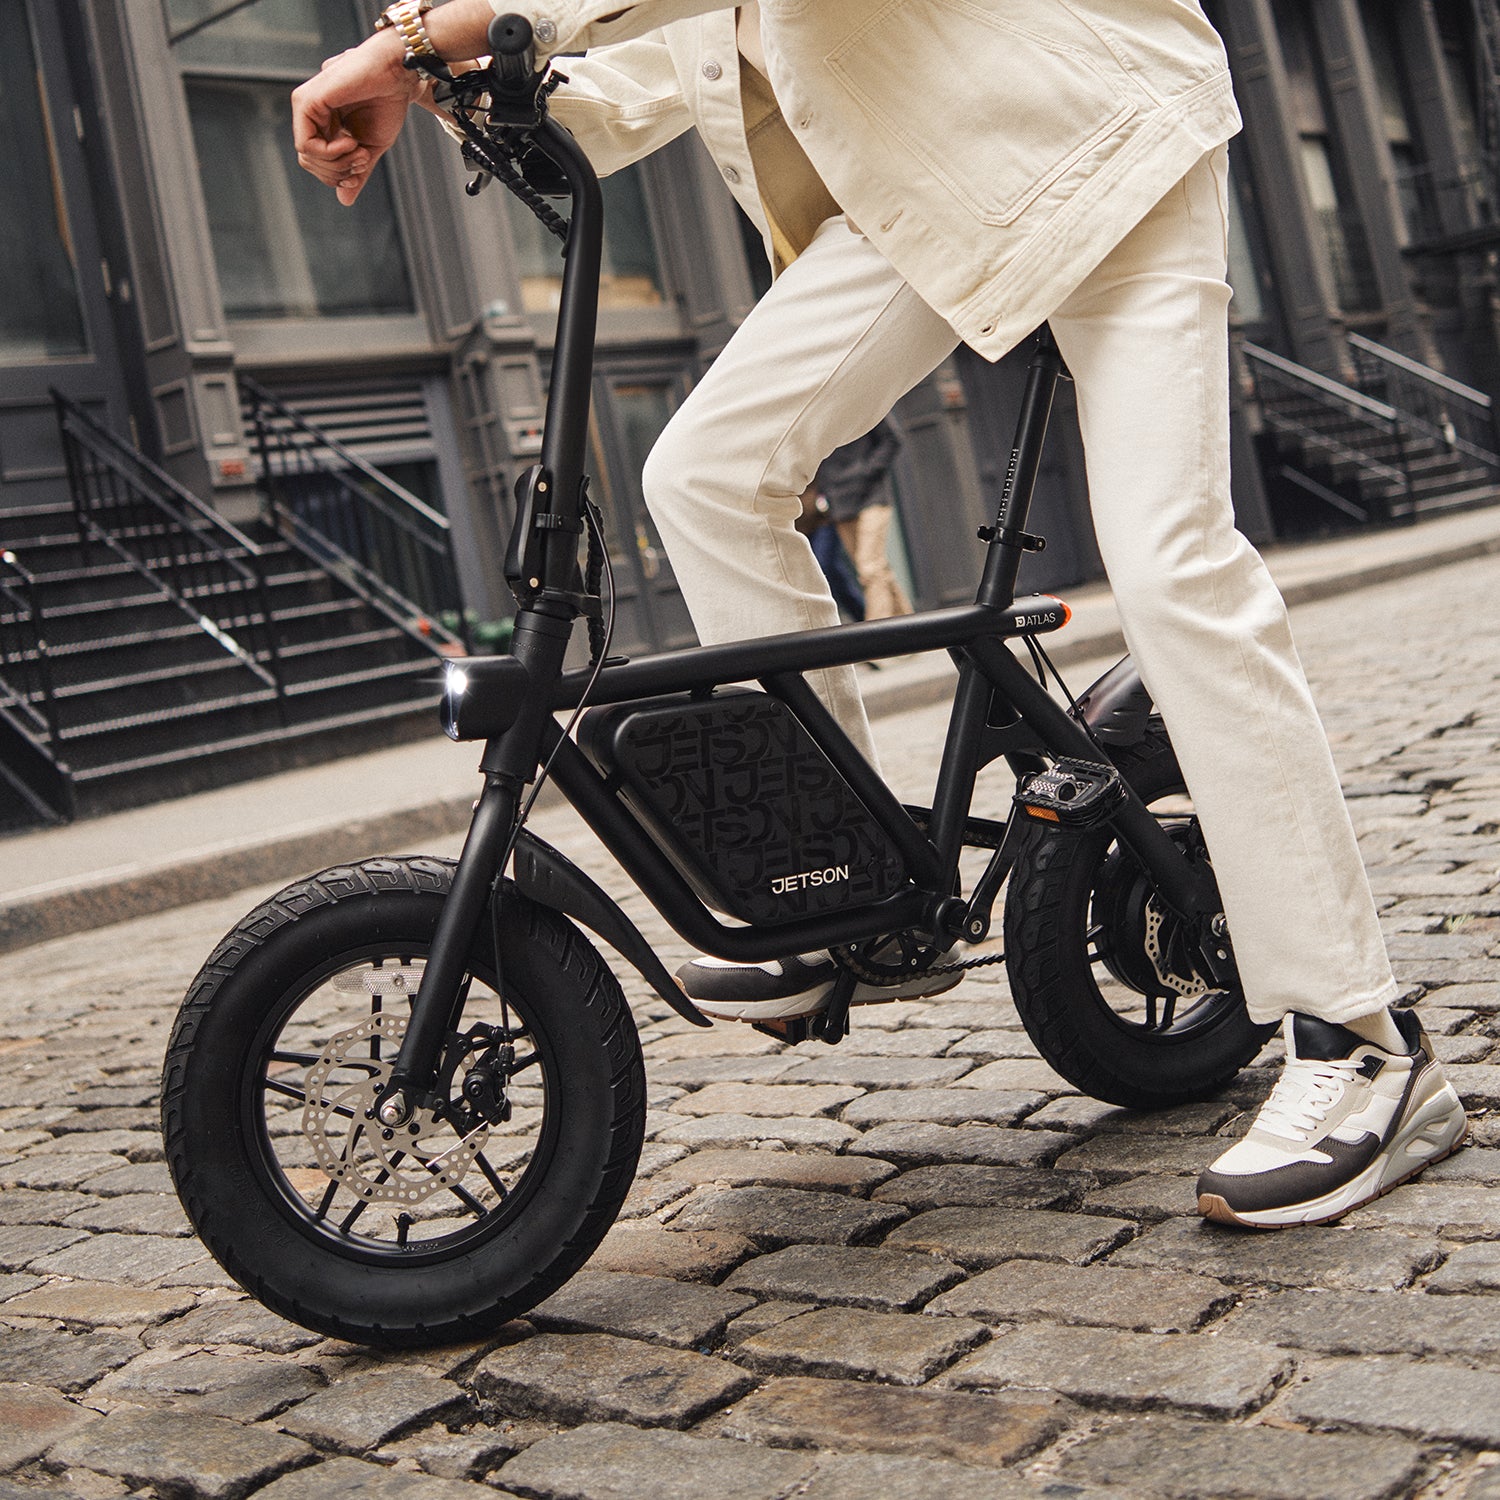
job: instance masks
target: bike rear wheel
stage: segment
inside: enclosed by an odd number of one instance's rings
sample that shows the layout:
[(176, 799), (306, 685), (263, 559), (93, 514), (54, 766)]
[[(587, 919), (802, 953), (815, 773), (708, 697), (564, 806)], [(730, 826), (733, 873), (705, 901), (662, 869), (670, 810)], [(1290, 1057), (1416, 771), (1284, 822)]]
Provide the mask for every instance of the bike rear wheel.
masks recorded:
[[(1156, 895), (1148, 873), (1107, 829), (1034, 831), (1009, 878), (1005, 911), (1005, 949), (1012, 996), (1029, 1035), (1045, 1060), (1067, 1080), (1097, 1099), (1137, 1109), (1156, 1109), (1207, 1098), (1223, 1087), (1257, 1054), (1273, 1029), (1250, 1022), (1240, 987), (1216, 988), (1201, 976), (1178, 920)], [(1175, 755), (1160, 719), (1153, 718), (1141, 743), (1115, 752), (1116, 767), (1192, 859), (1207, 860)]]
[(461, 1030), (446, 1038), (438, 1096), (396, 1131), (382, 1128), (372, 1109), (398, 1050), (454, 868), (448, 860), (379, 859), (325, 871), (284, 890), (246, 918), (219, 944), (188, 992), (168, 1047), (163, 1089), (163, 1126), (169, 1164), (183, 1204), (208, 1249), (242, 1286), (282, 1315), (331, 1335), (382, 1346), (418, 1346), (478, 1338), (538, 1303), (581, 1267), (608, 1230), (632, 1181), (643, 1133), (645, 1082), (638, 1038), (620, 987), (593, 947), (562, 917), (506, 889), (499, 976), (489, 930), (475, 942), (465, 979)]

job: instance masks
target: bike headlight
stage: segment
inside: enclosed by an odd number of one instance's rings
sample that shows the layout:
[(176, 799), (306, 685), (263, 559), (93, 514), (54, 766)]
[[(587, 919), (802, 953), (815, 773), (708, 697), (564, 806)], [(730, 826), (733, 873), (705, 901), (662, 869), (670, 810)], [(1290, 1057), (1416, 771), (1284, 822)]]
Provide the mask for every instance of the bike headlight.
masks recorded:
[(444, 733), (456, 741), (490, 739), (500, 735), (514, 723), (525, 700), (530, 681), (525, 665), (514, 657), (479, 657), (449, 661), (446, 665), (444, 686), (440, 708), (440, 717)]

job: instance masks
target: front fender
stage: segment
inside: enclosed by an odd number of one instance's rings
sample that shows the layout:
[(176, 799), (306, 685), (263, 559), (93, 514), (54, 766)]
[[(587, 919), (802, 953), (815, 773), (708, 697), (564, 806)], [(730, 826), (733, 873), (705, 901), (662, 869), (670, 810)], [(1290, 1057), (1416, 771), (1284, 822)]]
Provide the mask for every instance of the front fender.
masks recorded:
[(691, 1023), (705, 1027), (713, 1024), (689, 1000), (636, 926), (612, 898), (566, 856), (525, 829), (517, 840), (512, 873), (519, 891), (537, 904), (562, 912), (595, 932), (628, 960), (666, 1003)]

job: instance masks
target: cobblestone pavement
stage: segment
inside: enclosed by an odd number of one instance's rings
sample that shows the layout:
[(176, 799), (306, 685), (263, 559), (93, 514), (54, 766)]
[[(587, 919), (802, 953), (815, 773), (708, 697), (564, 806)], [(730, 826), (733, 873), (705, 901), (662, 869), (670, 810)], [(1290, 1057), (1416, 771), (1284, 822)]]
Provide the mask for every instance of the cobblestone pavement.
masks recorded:
[[(439, 1353), (380, 1356), (305, 1332), (249, 1302), (204, 1256), (171, 1196), (155, 1119), (158, 1070), (169, 1021), (193, 970), (256, 892), (29, 949), (0, 964), (0, 1500), (37, 1494), (446, 1500), (485, 1493), (591, 1500), (775, 1500), (1003, 1500), (1023, 1496), (1500, 1497), (1500, 752), (1500, 563), (1492, 559), (1298, 609), (1297, 626), (1344, 772), (1397, 966), (1475, 1115), (1476, 1144), (1338, 1226), (1257, 1237), (1203, 1225), (1193, 1216), (1192, 1178), (1270, 1085), (1270, 1055), (1214, 1102), (1144, 1118), (1078, 1097), (1033, 1054), (995, 967), (933, 1001), (865, 1008), (844, 1045), (784, 1048), (744, 1027), (693, 1032), (632, 986), (653, 1089), (642, 1172), (622, 1217), (587, 1270), (501, 1340)], [(879, 726), (901, 793), (919, 799), (941, 735), (941, 712), (924, 709)], [(541, 818), (542, 832), (577, 848), (565, 811)]]

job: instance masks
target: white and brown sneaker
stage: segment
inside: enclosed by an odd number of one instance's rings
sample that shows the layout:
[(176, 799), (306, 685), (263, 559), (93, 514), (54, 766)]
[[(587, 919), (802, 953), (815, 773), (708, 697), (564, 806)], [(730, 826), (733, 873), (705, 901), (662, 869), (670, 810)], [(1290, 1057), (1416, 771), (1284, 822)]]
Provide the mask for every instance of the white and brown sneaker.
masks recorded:
[(1287, 1056), (1285, 1070), (1247, 1134), (1214, 1162), (1198, 1181), (1198, 1212), (1218, 1222), (1265, 1228), (1328, 1222), (1383, 1194), (1458, 1148), (1468, 1134), (1467, 1116), (1414, 1013), (1403, 1010), (1392, 1015), (1410, 1050), (1395, 1054), (1341, 1026), (1301, 1014), (1286, 1016), (1283, 1029)]
[[(827, 1007), (841, 970), (825, 951), (757, 964), (735, 963), (703, 955), (678, 968), (676, 978), (686, 994), (706, 1016), (757, 1023), (814, 1016)], [(851, 1004), (874, 1003), (932, 995), (950, 989), (962, 979), (961, 971), (935, 972), (920, 972), (890, 988), (858, 983), (851, 998)]]

